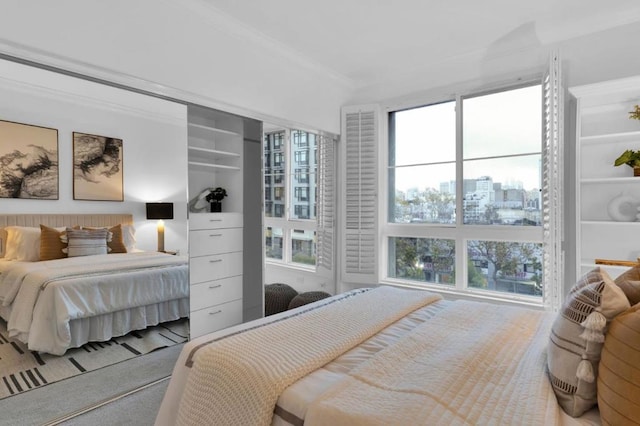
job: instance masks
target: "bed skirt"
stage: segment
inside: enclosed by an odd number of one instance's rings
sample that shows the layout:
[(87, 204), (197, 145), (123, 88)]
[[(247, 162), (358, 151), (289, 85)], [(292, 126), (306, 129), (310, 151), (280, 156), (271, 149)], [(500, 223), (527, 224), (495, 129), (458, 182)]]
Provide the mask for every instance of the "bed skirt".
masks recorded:
[(87, 318), (81, 318), (70, 321), (71, 337), (71, 347), (78, 347), (90, 341), (107, 341), (114, 337), (121, 336), (135, 330), (139, 330), (165, 322), (175, 320), (189, 316), (189, 297), (129, 309)]

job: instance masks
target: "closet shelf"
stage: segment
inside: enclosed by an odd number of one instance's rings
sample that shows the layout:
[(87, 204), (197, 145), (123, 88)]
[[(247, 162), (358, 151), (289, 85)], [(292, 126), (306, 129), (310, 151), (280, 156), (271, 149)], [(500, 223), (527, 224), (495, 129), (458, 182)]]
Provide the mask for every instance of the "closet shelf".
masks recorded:
[(189, 128), (202, 130), (211, 132), (216, 133), (221, 135), (225, 135), (236, 136), (240, 137), (243, 136), (239, 133), (228, 130), (222, 129), (215, 127), (200, 124), (190, 123), (188, 125)]
[(190, 167), (191, 166), (203, 169), (210, 170), (220, 169), (221, 170), (230, 170), (239, 171), (242, 169), (239, 167), (231, 166), (219, 164), (207, 163), (197, 162), (193, 161), (189, 161), (188, 163)]
[(205, 148), (194, 146), (190, 146), (187, 148), (191, 151), (205, 154), (209, 154), (214, 156), (227, 157), (233, 157), (235, 158), (240, 157), (240, 154), (238, 153), (213, 149)]

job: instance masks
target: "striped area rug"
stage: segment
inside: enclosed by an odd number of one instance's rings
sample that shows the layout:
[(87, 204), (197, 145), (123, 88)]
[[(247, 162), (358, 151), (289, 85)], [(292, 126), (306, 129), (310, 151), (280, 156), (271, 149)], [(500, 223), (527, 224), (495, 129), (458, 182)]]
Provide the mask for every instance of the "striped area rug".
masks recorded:
[(88, 343), (79, 348), (71, 349), (61, 356), (46, 354), (40, 354), (27, 350), (24, 344), (8, 337), (6, 322), (0, 319), (0, 399), (40, 387), (45, 385), (142, 355), (158, 349), (188, 341), (189, 325), (187, 318), (155, 326), (104, 342)]

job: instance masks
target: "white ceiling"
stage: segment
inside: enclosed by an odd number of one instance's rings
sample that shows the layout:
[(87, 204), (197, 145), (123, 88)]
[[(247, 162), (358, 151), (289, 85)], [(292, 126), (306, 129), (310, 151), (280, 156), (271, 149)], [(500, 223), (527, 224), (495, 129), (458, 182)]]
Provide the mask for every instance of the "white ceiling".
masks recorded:
[(503, 0), (454, 0), (446, 1), (424, 0), (324, 0), (320, 1), (298, 0), (271, 0), (249, 1), (225, 0), (205, 0), (208, 5), (226, 18), (244, 34), (286, 54), (297, 58), (346, 82), (353, 87), (363, 87), (394, 78), (399, 78), (453, 59), (486, 51), (494, 47), (511, 50), (551, 44), (615, 27), (640, 21), (640, 0), (541, 0), (529, 1)]

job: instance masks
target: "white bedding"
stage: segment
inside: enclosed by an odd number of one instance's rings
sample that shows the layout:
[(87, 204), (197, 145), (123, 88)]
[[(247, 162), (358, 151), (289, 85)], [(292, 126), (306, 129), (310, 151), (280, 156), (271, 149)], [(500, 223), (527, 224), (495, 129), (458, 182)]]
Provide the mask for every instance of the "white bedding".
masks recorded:
[[(71, 323), (76, 320), (90, 318), (99, 318), (107, 314), (183, 299), (180, 305), (185, 305), (189, 293), (187, 259), (182, 256), (174, 256), (153, 252), (139, 252), (68, 258), (36, 262), (0, 261), (0, 300), (4, 314), (9, 307), (10, 314), (6, 320), (10, 335), (28, 344), (30, 350), (62, 354), (76, 341), (71, 334)], [(165, 304), (160, 310), (177, 312), (178, 305)]]
[[(426, 387), (431, 391), (438, 388), (443, 401), (424, 401), (424, 391), (417, 392), (418, 398), (406, 389), (392, 390), (400, 397), (389, 402), (401, 405), (412, 399), (419, 406), (429, 406), (432, 411), (451, 405), (455, 415), (446, 422), (465, 424), (461, 413), (480, 419), (511, 419), (517, 423), (526, 424), (542, 419), (548, 424), (600, 424), (597, 408), (577, 419), (567, 416), (560, 408), (548, 383), (545, 368), (545, 348), (552, 314), (531, 311), (518, 319), (509, 320), (504, 308), (495, 307), (482, 314), (484, 326), (475, 322), (470, 310), (472, 305), (458, 302), (437, 301), (408, 315), (337, 358), (332, 362), (293, 383), (278, 398), (272, 425), (320, 424), (370, 424), (385, 412), (384, 403), (390, 397), (386, 393), (371, 407), (363, 408), (364, 413), (357, 414), (361, 399), (367, 401), (370, 397), (350, 397), (361, 392), (372, 397), (371, 389), (366, 389), (368, 380), (378, 381), (378, 388), (390, 377), (379, 379), (370, 371), (362, 378), (363, 370), (382, 370), (384, 376), (385, 367), (374, 367), (376, 362), (390, 362), (383, 357), (398, 351), (426, 350), (423, 346), (440, 344), (442, 352), (417, 358), (426, 368), (425, 372), (406, 374), (415, 370), (415, 365), (408, 367), (404, 373), (395, 367), (393, 377), (405, 374), (404, 386), (422, 374), (432, 382), (444, 381), (447, 390), (448, 370), (476, 362), (481, 366), (488, 367), (486, 375), (475, 373), (480, 379), (479, 383), (465, 384), (464, 380), (458, 382), (460, 394), (448, 394), (440, 388)], [(171, 381), (156, 420), (156, 425), (175, 424), (180, 400), (185, 391), (191, 372), (187, 362), (197, 348), (209, 341), (223, 338), (227, 334), (234, 335), (244, 328), (258, 328), (263, 324), (281, 320), (287, 317), (330, 302), (326, 299), (320, 302), (197, 339), (186, 345), (175, 367)], [(493, 349), (496, 353), (491, 356), (483, 355), (492, 345), (486, 346), (468, 360), (455, 361), (468, 345), (482, 345), (482, 340), (492, 328), (491, 323), (499, 324), (503, 321), (518, 323), (506, 325), (503, 334), (510, 340), (509, 334), (531, 334), (531, 338), (522, 338), (517, 350), (522, 352), (512, 358), (507, 351), (500, 356), (501, 349), (508, 345), (502, 344)], [(387, 412), (391, 418), (380, 417), (379, 424), (408, 424), (412, 403)], [(467, 315), (468, 321), (460, 321), (449, 330), (441, 325), (430, 330), (431, 325), (436, 326), (439, 321), (451, 321), (443, 313), (451, 306), (460, 306)], [(412, 349), (407, 335), (421, 335), (428, 341)], [(456, 345), (447, 332), (466, 330), (466, 338)], [(417, 423), (431, 424), (446, 419), (446, 415), (431, 418), (419, 417)], [(340, 401), (349, 400), (346, 411), (341, 413)], [(352, 384), (363, 380), (366, 386), (364, 392), (360, 387), (360, 383)], [(509, 371), (502, 375), (495, 373), (502, 370)], [(494, 389), (500, 385), (505, 386), (503, 390)], [(483, 329), (484, 336), (475, 335)], [(279, 360), (273, 359), (273, 366), (277, 365)], [(514, 318), (521, 314), (515, 309)], [(258, 352), (260, 348), (247, 348)], [(309, 411), (312, 417), (306, 418)]]

